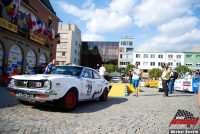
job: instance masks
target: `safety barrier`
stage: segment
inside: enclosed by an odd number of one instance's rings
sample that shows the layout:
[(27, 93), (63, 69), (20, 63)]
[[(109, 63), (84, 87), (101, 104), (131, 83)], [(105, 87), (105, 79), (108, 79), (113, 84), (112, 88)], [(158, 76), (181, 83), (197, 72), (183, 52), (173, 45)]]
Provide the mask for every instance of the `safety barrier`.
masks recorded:
[(152, 87), (157, 88), (159, 87), (159, 81), (157, 80), (152, 80), (154, 81), (150, 81), (144, 82), (144, 86), (147, 87), (149, 87), (154, 88)]

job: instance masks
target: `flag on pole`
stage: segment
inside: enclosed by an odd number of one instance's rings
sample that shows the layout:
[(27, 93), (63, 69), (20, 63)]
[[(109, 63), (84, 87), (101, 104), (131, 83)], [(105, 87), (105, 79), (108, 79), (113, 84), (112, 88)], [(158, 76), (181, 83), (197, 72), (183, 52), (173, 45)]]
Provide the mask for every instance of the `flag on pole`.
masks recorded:
[(50, 28), (50, 27), (52, 23), (52, 18), (53, 17), (49, 16), (48, 28)]
[(31, 15), (32, 27), (32, 31), (38, 30), (39, 28), (37, 24), (36, 18), (35, 15)]
[(19, 16), (19, 19), (23, 21), (24, 24), (26, 24), (26, 13), (27, 12), (23, 13)]
[(32, 29), (32, 24), (31, 15), (30, 12), (27, 16), (26, 14), (26, 22), (28, 26), (29, 29)]
[(12, 17), (15, 18), (17, 14), (20, 4), (21, 0), (13, 0), (14, 13)]
[(56, 34), (55, 37), (57, 44), (60, 44), (60, 34)]

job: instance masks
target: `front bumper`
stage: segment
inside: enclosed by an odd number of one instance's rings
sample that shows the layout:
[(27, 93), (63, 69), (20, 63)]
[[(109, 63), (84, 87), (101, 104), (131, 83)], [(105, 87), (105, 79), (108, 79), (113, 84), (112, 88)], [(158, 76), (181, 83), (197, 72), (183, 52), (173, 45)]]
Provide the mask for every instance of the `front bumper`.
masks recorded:
[(42, 100), (40, 101), (44, 100), (42, 101), (47, 100), (51, 100), (49, 96), (52, 95), (57, 95), (57, 92), (53, 90), (39, 90), (29, 89), (21, 88), (23, 89), (12, 87), (7, 87), (7, 90), (9, 90), (11, 94), (15, 95), (18, 98), (24, 100), (30, 100), (35, 101), (33, 100), (37, 101)]

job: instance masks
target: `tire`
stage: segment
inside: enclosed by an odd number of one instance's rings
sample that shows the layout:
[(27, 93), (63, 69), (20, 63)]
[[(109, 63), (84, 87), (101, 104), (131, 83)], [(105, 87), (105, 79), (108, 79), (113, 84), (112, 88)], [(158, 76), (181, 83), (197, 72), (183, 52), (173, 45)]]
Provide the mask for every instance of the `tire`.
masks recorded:
[(32, 104), (28, 101), (26, 101), (18, 99), (18, 102), (24, 105), (30, 105)]
[(108, 92), (107, 88), (105, 88), (102, 94), (99, 98), (100, 101), (106, 101), (108, 97)]
[(78, 101), (78, 94), (77, 90), (73, 88), (74, 89), (70, 89), (59, 101), (58, 104), (61, 109), (65, 111), (72, 111), (76, 108)]

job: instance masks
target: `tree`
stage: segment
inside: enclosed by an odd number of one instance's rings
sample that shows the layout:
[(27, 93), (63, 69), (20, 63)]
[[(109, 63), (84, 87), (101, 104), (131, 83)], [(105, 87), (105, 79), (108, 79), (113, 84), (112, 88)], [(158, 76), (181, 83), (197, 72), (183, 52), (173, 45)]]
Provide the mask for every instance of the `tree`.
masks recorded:
[(134, 65), (130, 64), (126, 66), (124, 74), (127, 75), (129, 75), (130, 68), (134, 68)]
[(115, 71), (119, 72), (119, 69), (117, 65), (109, 64), (104, 64), (104, 66), (106, 70), (106, 72), (111, 73)]
[(181, 65), (175, 68), (175, 69), (178, 73), (183, 71), (184, 73), (189, 72), (191, 73), (191, 71), (188, 67), (184, 65)]
[(161, 77), (162, 73), (162, 70), (158, 68), (154, 68), (150, 70), (152, 71), (149, 72), (149, 76), (150, 78), (155, 77)]

